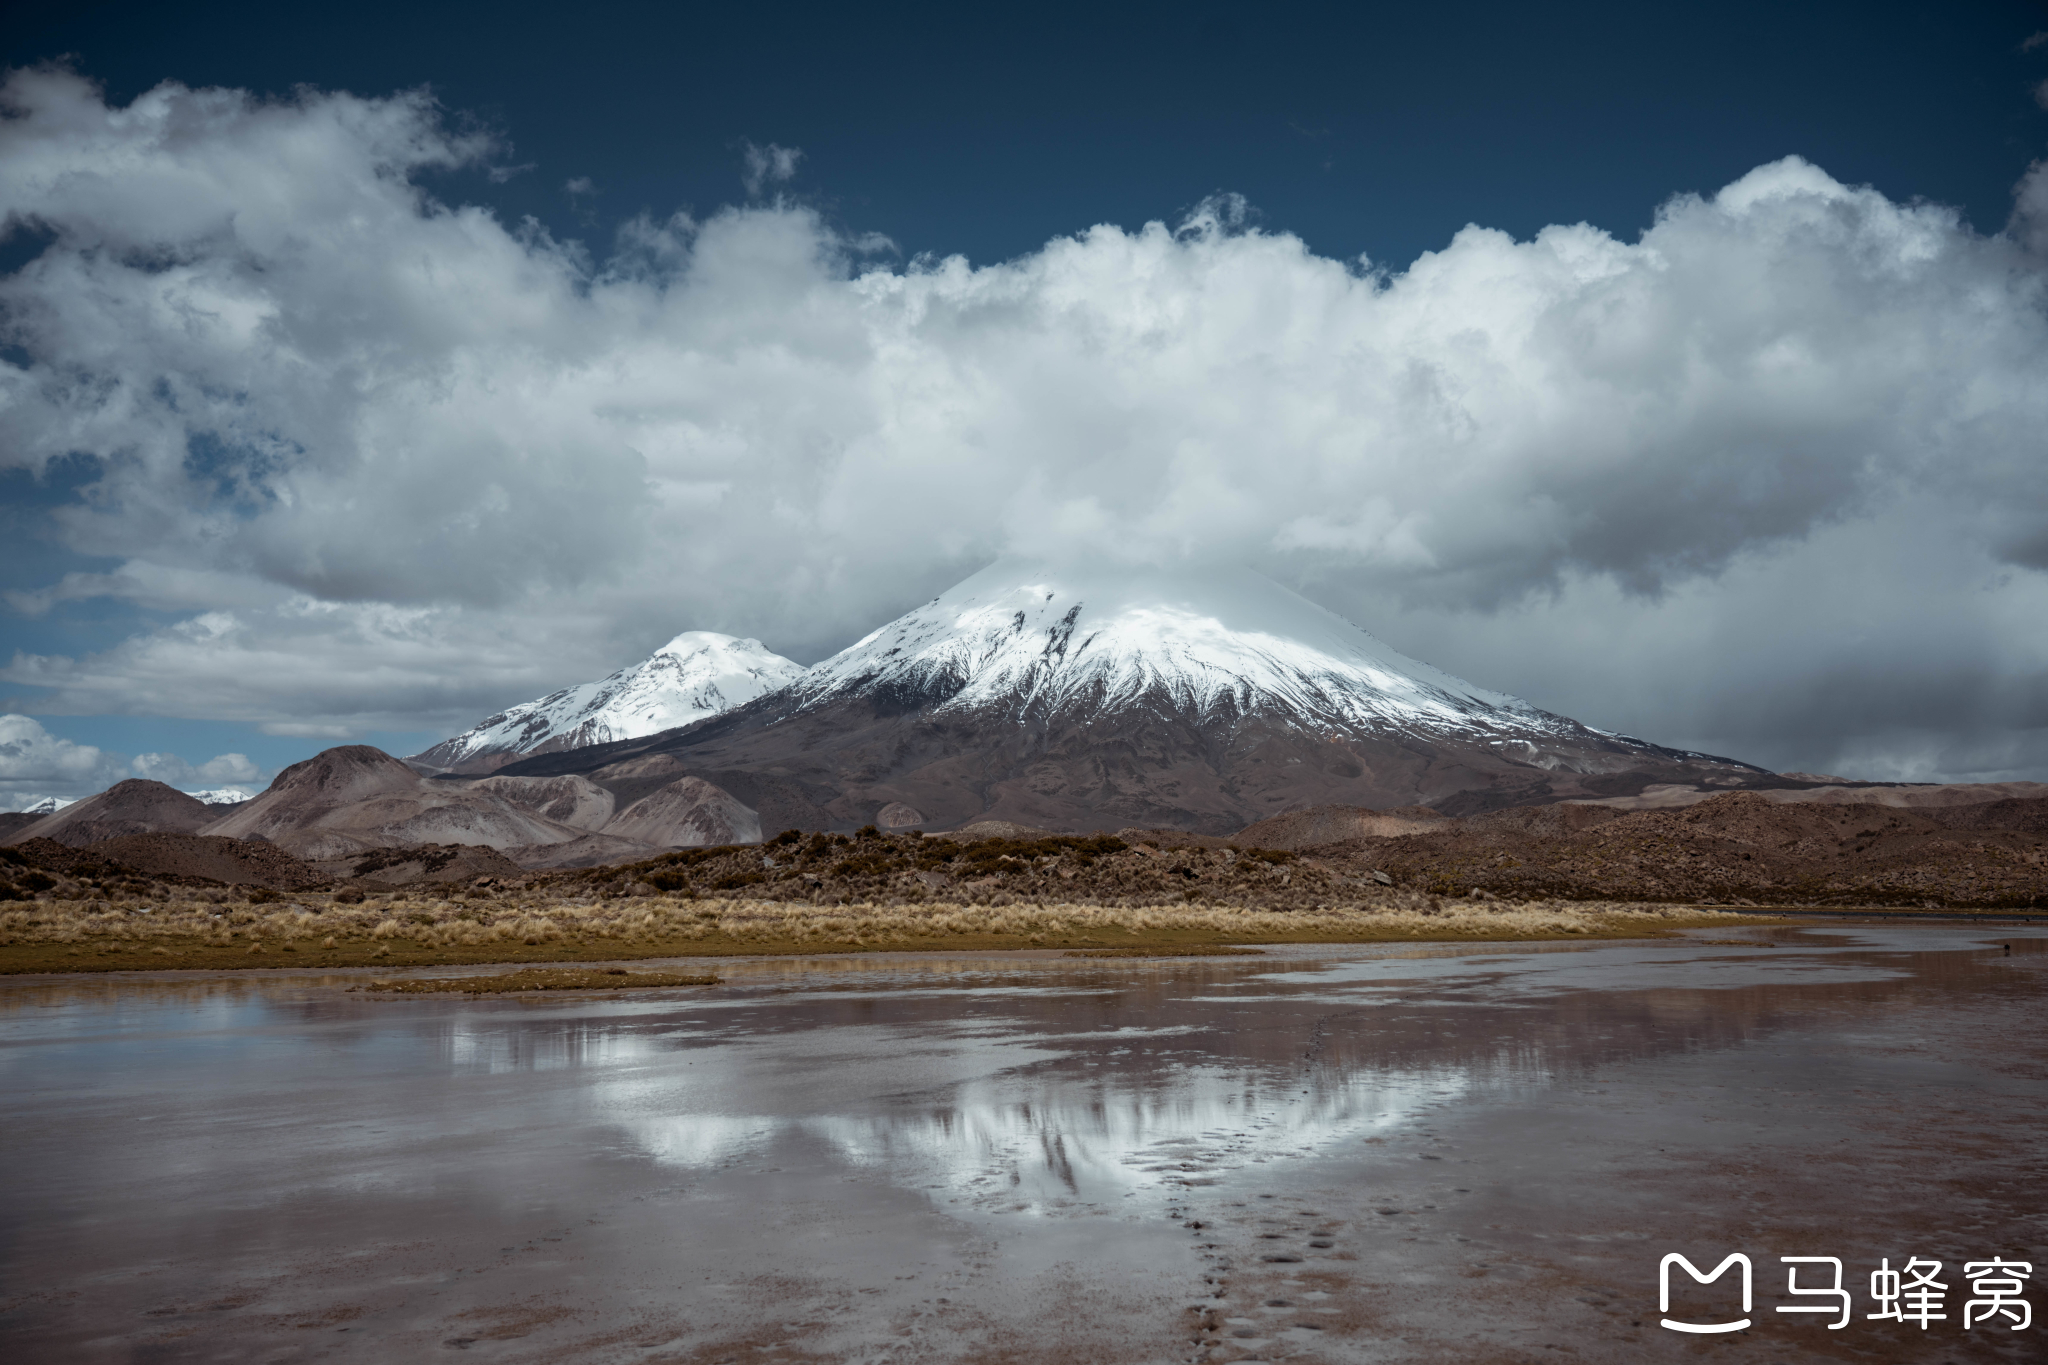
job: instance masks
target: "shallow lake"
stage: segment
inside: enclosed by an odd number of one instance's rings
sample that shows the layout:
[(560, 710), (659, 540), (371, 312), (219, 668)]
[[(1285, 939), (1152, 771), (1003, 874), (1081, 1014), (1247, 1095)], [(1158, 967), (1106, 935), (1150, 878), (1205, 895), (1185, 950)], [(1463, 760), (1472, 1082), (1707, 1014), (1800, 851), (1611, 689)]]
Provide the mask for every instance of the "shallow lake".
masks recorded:
[[(368, 973), (137, 973), (0, 980), (0, 1073), (6, 1093), (0, 1210), (0, 1355), (10, 1361), (777, 1361), (1570, 1360), (2042, 1360), (2048, 1351), (2009, 1314), (1963, 1328), (1967, 1263), (2002, 1258), (2048, 1269), (2048, 935), (2041, 927), (1841, 924), (1626, 943), (1275, 948), (1262, 957), (1131, 960), (905, 955), (723, 961), (719, 987), (601, 996), (389, 997), (354, 990)], [(1706, 1270), (1738, 1251), (1754, 1265), (1752, 1326), (1720, 1335), (1660, 1327), (1659, 1260), (1674, 1251)], [(1943, 1320), (1871, 1319), (1870, 1271), (1918, 1258), (1942, 1262)], [(1854, 1320), (1790, 1313), (1785, 1255), (1840, 1258)], [(1672, 1319), (1715, 1324), (1736, 1315), (1734, 1278), (1673, 1286)]]

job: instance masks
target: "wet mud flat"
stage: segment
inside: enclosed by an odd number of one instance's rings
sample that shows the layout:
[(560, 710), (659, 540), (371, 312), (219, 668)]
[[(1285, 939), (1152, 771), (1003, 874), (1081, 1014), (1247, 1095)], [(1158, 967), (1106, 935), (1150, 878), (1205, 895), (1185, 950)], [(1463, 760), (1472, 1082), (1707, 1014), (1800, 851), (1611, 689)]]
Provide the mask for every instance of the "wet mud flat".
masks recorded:
[[(1831, 923), (1635, 942), (1277, 947), (1263, 956), (1096, 960), (958, 954), (721, 961), (719, 984), (674, 991), (367, 997), (361, 973), (164, 974), (0, 981), (0, 1055), (7, 1095), (0, 1229), (0, 1355), (11, 1361), (735, 1361), (2026, 1361), (2044, 1359), (2042, 1325), (1962, 1324), (1969, 1261), (2029, 1261), (2048, 1282), (2048, 939), (2042, 927)], [(1750, 1329), (1692, 1336), (1659, 1327), (1658, 1262), (1673, 1252), (1708, 1270), (1736, 1251), (1755, 1265)], [(1943, 1320), (1871, 1320), (1870, 1270), (1939, 1259)], [(1854, 1319), (1790, 1314), (1783, 1255), (1841, 1258)], [(1680, 1278), (1670, 1317), (1712, 1324), (1738, 1312), (1730, 1278), (1701, 1289)]]

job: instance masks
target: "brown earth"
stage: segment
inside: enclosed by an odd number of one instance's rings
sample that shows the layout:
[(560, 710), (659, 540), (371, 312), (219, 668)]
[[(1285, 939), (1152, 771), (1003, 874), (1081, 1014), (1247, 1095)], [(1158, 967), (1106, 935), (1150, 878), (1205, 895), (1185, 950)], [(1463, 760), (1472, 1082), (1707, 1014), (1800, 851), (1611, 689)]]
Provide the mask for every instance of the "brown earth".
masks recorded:
[(196, 878), (227, 885), (254, 885), (289, 891), (323, 886), (331, 880), (317, 869), (271, 843), (191, 834), (150, 833), (125, 835), (93, 843), (85, 851), (152, 877)]
[(125, 864), (113, 861), (89, 849), (80, 849), (39, 837), (0, 849), (0, 901), (69, 900), (88, 895), (145, 895), (162, 893), (161, 880), (180, 885), (178, 878), (152, 879)]
[[(1133, 905), (1201, 903), (1280, 911), (1341, 903), (1390, 885), (1438, 897), (1713, 904), (1954, 907), (1990, 910), (2048, 906), (2048, 797), (1930, 808), (1774, 802), (1754, 793), (1730, 793), (1685, 808), (1626, 811), (1583, 803), (1513, 808), (1460, 819), (1427, 819), (1427, 811), (1312, 810), (1259, 823), (1235, 839), (1169, 830), (1123, 830), (1119, 836), (1052, 835), (1026, 827), (985, 825), (949, 836), (784, 833), (768, 843), (677, 850), (630, 862), (583, 868), (522, 869), (496, 850), (474, 844), (376, 850), (315, 864), (294, 880), (281, 850), (244, 845), (235, 856), (270, 872), (210, 878), (308, 890), (323, 883), (345, 895), (422, 883), (474, 885), (480, 893), (560, 898), (662, 896), (835, 904), (1074, 902)], [(11, 866), (0, 866), (0, 899), (131, 894), (149, 880), (208, 878), (197, 851), (235, 842), (156, 836), (77, 851), (42, 839), (8, 849)], [(1415, 831), (1325, 839), (1329, 833), (1375, 828)], [(34, 870), (64, 885), (33, 885)]]

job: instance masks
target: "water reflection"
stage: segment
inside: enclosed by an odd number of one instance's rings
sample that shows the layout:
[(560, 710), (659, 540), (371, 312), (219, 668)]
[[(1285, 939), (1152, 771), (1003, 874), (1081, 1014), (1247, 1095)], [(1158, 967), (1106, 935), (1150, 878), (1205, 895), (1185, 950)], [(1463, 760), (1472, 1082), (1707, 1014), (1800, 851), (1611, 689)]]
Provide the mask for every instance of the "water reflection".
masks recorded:
[(951, 1088), (944, 1101), (863, 1115), (705, 1114), (619, 1120), (635, 1145), (658, 1162), (697, 1169), (776, 1161), (778, 1152), (804, 1150), (901, 1185), (1024, 1204), (1069, 1198), (1104, 1201), (1139, 1191), (1209, 1184), (1222, 1172), (1323, 1149), (1334, 1140), (1385, 1131), (1474, 1083), (1465, 1069), (1360, 1072), (1314, 1086), (1262, 1069), (1191, 1066), (1138, 1083), (1060, 1073), (986, 1078)]
[(453, 1071), (500, 1075), (509, 1073), (614, 1067), (636, 1063), (662, 1050), (659, 1039), (608, 1020), (573, 1020), (535, 1029), (528, 1020), (456, 1018), (429, 1027), (437, 1036), (441, 1061)]
[[(1633, 944), (1281, 950), (1264, 959), (1097, 961), (885, 957), (720, 964), (724, 986), (678, 995), (520, 999), (350, 995), (361, 973), (0, 982), (0, 1066), (9, 1089), (10, 1200), (0, 1203), (0, 1276), (36, 1303), (76, 1304), (37, 1320), (52, 1343), (76, 1323), (163, 1324), (170, 1288), (196, 1303), (227, 1302), (226, 1284), (271, 1283), (289, 1261), (310, 1303), (340, 1274), (389, 1309), (393, 1359), (416, 1358), (417, 1285), (497, 1276), (507, 1302), (573, 1280), (604, 1315), (650, 1312), (741, 1256), (778, 1275), (820, 1246), (819, 1226), (896, 1229), (893, 1255), (967, 1276), (981, 1254), (943, 1248), (994, 1237), (1052, 1260), (1109, 1237), (1165, 1236), (1169, 1213), (1200, 1198), (1241, 1200), (1301, 1170), (1357, 1172), (1383, 1156), (1424, 1172), (1432, 1128), (1639, 1062), (1705, 1061), (1687, 1073), (1716, 1091), (1741, 1080), (1757, 1043), (1985, 1007), (1985, 1017), (2037, 1017), (2048, 934), (1834, 928), (1772, 931), (1781, 948)], [(840, 1261), (807, 1263), (830, 1286), (865, 1273), (877, 1242), (848, 1232)], [(578, 1270), (534, 1259), (575, 1228), (614, 1259)], [(1192, 1240), (1179, 1229), (1120, 1262), (1165, 1265)], [(1656, 1112), (1669, 1067), (1647, 1082), (1639, 1112)], [(658, 1263), (643, 1299), (618, 1287)], [(432, 1245), (416, 1264), (391, 1249)]]

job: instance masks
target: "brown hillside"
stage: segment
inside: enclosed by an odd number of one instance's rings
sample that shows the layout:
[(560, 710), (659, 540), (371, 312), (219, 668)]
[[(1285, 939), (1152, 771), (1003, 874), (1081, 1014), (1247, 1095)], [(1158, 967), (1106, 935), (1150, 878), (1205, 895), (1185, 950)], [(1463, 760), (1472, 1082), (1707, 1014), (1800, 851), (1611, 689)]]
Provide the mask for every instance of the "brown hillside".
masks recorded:
[(7, 836), (5, 842), (16, 843), (43, 837), (71, 847), (81, 847), (123, 835), (164, 831), (191, 833), (219, 818), (219, 810), (161, 782), (131, 778), (65, 808)]

